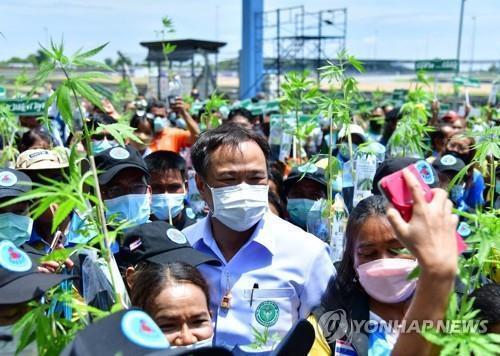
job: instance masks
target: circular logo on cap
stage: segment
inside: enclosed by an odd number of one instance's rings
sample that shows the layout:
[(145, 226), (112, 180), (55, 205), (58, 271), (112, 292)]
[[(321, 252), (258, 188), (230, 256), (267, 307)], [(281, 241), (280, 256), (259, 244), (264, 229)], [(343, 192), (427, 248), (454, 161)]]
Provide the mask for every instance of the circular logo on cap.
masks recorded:
[(279, 317), (279, 307), (275, 302), (271, 301), (264, 301), (257, 306), (255, 313), (255, 317), (258, 323), (266, 327), (270, 327), (274, 325), (278, 321)]
[(7, 171), (5, 171), (0, 173), (0, 186), (7, 187), (8, 187), (12, 186), (16, 184), (18, 180), (16, 176), (16, 175), (11, 172)]
[(122, 147), (116, 147), (112, 149), (109, 154), (112, 158), (119, 160), (121, 160), (126, 159), (130, 157), (130, 153), (127, 150)]
[(446, 166), (451, 166), (457, 163), (457, 159), (452, 155), (446, 155), (441, 158), (441, 163)]
[(457, 230), (458, 234), (463, 237), (468, 237), (471, 233), (471, 229), (469, 225), (465, 222), (461, 222), (458, 227)]
[(15, 272), (23, 272), (27, 271), (31, 269), (32, 265), (31, 259), (27, 256), (25, 252), (19, 249), (10, 241), (5, 240), (0, 243), (0, 265), (4, 268), (10, 271)]
[(185, 235), (180, 231), (174, 228), (169, 228), (166, 233), (167, 237), (174, 242), (178, 244), (183, 244), (187, 243), (187, 239)]
[(125, 313), (122, 318), (121, 327), (123, 334), (132, 342), (140, 346), (148, 348), (165, 348), (169, 347), (169, 344), (161, 330), (147, 314), (138, 310), (132, 310)]
[(428, 162), (424, 161), (425, 160), (421, 160), (415, 163), (416, 167), (422, 178), (425, 183), (429, 185), (433, 184), (435, 181), (434, 174), (432, 169)]
[(308, 173), (312, 174), (316, 172), (318, 169), (319, 168), (315, 165), (311, 163), (307, 163), (297, 168), (299, 172), (304, 173)]

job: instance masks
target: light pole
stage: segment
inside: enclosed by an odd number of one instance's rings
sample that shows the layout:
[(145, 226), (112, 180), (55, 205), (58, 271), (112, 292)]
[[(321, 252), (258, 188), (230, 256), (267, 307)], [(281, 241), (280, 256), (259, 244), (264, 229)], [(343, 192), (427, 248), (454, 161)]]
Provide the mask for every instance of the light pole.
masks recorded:
[[(462, 33), (463, 21), (464, 9), (465, 1), (467, 0), (462, 0), (461, 5), (460, 15), (459, 26), (458, 38), (457, 53), (456, 57), (458, 62), (458, 68), (460, 67), (460, 59), (461, 43)], [(459, 70), (459, 69), (457, 69), (457, 73)]]
[(472, 16), (473, 25), (472, 32), (471, 52), (470, 58), (469, 75), (470, 76), (472, 75), (473, 65), (474, 56), (475, 46), (476, 27), (476, 16)]

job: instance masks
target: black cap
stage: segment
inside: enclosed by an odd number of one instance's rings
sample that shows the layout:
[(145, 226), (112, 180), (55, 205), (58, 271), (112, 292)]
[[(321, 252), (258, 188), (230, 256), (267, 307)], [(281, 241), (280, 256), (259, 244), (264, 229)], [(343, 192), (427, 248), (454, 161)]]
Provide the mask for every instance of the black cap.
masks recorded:
[(149, 173), (146, 165), (139, 151), (132, 146), (126, 145), (125, 147), (119, 146), (110, 148), (100, 153), (95, 156), (96, 167), (101, 172), (98, 177), (100, 185), (108, 184), (110, 180), (122, 170), (128, 168), (135, 168), (141, 170), (149, 178)]
[(443, 173), (448, 172), (452, 172), (457, 173), (462, 170), (466, 166), (463, 160), (450, 154), (447, 154), (438, 159), (435, 160), (432, 165), (437, 171)]
[(6, 240), (0, 242), (0, 305), (24, 303), (40, 297), (49, 289), (59, 284), (63, 281), (74, 278), (74, 276), (57, 274), (50, 274), (38, 272), (36, 265), (25, 252), (18, 248), (10, 241)]
[[(373, 186), (372, 190), (373, 194), (377, 195), (381, 195), (381, 192), (379, 191), (378, 184), (381, 179), (393, 173), (403, 169), (416, 162), (421, 161), (421, 159), (409, 157), (396, 157), (384, 160), (377, 169), (373, 181)], [(434, 188), (439, 187), (439, 179), (437, 173), (433, 167), (429, 163), (428, 165), (432, 171), (433, 175), (432, 180), (425, 180), (429, 187)]]
[(28, 175), (22, 172), (18, 171), (14, 169), (6, 168), (0, 168), (0, 198), (11, 197), (16, 197), (22, 194), (31, 190), (31, 186), (32, 182)]
[(166, 264), (174, 262), (183, 262), (195, 267), (201, 264), (222, 265), (218, 260), (198, 251), (191, 246), (183, 233), (171, 225), (160, 220), (142, 224), (130, 229), (124, 236), (124, 242), (120, 252), (121, 264), (134, 265), (142, 261), (147, 261), (162, 264)]
[(301, 180), (306, 179), (312, 180), (322, 185), (326, 191), (327, 187), (327, 182), (325, 178), (325, 173), (324, 169), (318, 167), (312, 163), (307, 163), (301, 166), (293, 168), (287, 179), (284, 182), (285, 191), (288, 192), (295, 183)]
[(91, 324), (86, 328), (78, 332), (74, 340), (63, 350), (62, 355), (81, 356), (110, 355), (135, 356), (143, 355), (157, 351), (166, 351), (170, 346), (162, 331), (151, 318), (144, 312), (137, 308), (127, 309), (112, 314)]

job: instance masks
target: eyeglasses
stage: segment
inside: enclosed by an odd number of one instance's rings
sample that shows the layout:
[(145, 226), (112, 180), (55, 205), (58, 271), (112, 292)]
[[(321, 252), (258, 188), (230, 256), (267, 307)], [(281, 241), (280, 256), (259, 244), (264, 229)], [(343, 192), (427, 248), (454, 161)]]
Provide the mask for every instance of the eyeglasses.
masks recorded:
[(143, 194), (147, 193), (148, 185), (142, 183), (138, 183), (127, 187), (117, 186), (112, 187), (108, 189), (104, 188), (103, 190), (108, 199), (112, 199), (121, 196), (131, 194)]

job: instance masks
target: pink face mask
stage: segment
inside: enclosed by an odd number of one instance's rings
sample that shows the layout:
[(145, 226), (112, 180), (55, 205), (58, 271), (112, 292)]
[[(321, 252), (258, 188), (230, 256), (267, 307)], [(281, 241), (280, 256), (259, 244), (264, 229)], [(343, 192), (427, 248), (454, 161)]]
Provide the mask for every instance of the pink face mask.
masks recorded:
[(409, 298), (413, 293), (416, 287), (416, 279), (407, 280), (408, 275), (417, 265), (417, 261), (409, 259), (397, 258), (386, 258), (372, 261), (358, 266), (357, 271), (360, 283), (367, 294), (376, 300), (385, 303), (391, 304), (401, 302)]

